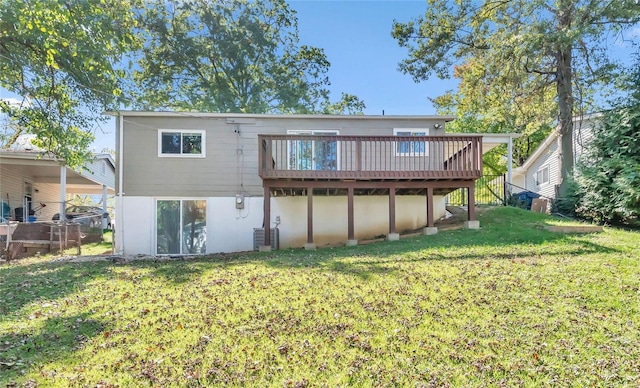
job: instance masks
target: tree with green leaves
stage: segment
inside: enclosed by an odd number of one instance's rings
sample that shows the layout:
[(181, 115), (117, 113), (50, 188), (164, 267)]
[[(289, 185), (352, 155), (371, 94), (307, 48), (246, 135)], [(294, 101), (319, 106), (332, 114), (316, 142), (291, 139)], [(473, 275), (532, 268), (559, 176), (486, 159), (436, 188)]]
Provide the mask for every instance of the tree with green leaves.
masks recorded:
[(575, 211), (582, 217), (608, 223), (621, 223), (638, 222), (640, 215), (640, 58), (638, 58), (629, 78), (630, 95), (618, 100), (614, 108), (605, 112), (594, 127), (592, 139), (578, 162), (576, 172), (576, 191), (578, 202)]
[(137, 40), (132, 31), (136, 22), (134, 12), (136, 0), (83, 1), (27, 0), (0, 0), (0, 87), (20, 97), (18, 103), (0, 99), (0, 110), (12, 124), (9, 134), (5, 134), (4, 146), (10, 146), (22, 132), (36, 134), (36, 145), (62, 160), (71, 167), (77, 167), (90, 157), (89, 146), (94, 137), (92, 131), (103, 110), (117, 107), (121, 93), (121, 79), (124, 74), (118, 70), (118, 63), (124, 54), (134, 48)]
[(203, 0), (188, 0), (172, 3), (156, 0), (147, 3), (145, 11), (140, 18), (140, 24), (145, 43), (138, 58), (138, 69), (135, 79), (136, 99), (138, 107), (144, 109), (194, 110), (201, 111), (260, 113), (308, 113), (312, 112), (335, 113), (359, 113), (365, 105), (355, 96), (343, 94), (341, 102), (330, 103), (327, 74), (330, 64), (322, 49), (299, 44), (296, 14), (283, 0), (256, 1), (238, 0), (221, 1)]
[[(457, 115), (457, 119), (447, 126), (448, 131), (457, 132), (498, 133), (518, 133), (523, 135), (513, 141), (513, 162), (520, 166), (552, 130), (552, 125), (555, 109), (554, 96), (548, 88), (531, 93), (525, 91), (539, 83), (527, 76), (520, 79), (498, 80), (496, 76), (487, 76), (487, 67), (495, 65), (482, 63), (472, 57), (464, 65), (454, 66), (453, 76), (460, 80), (457, 91), (448, 91), (444, 95), (431, 99), (439, 114)], [(493, 174), (503, 174), (507, 168), (503, 156), (507, 148), (503, 146), (494, 149), (483, 156), (486, 167), (490, 168)]]
[(455, 64), (472, 64), (487, 91), (480, 89), (475, 95), (499, 96), (499, 88), (508, 92), (498, 101), (510, 103), (516, 95), (525, 100), (553, 95), (557, 105), (556, 112), (560, 138), (560, 161), (562, 182), (558, 188), (558, 197), (566, 196), (568, 180), (573, 169), (572, 118), (592, 95), (595, 87), (609, 83), (616, 74), (617, 65), (607, 54), (607, 36), (614, 36), (640, 20), (640, 3), (635, 0), (623, 0), (604, 2), (593, 0), (546, 0), (484, 1), (462, 0), (454, 2), (446, 0), (429, 0), (425, 15), (407, 23), (394, 22), (392, 34), (401, 46), (409, 48), (409, 56), (400, 65), (400, 69), (409, 74), (417, 81), (425, 80), (434, 75), (444, 78), (451, 77), (450, 69)]

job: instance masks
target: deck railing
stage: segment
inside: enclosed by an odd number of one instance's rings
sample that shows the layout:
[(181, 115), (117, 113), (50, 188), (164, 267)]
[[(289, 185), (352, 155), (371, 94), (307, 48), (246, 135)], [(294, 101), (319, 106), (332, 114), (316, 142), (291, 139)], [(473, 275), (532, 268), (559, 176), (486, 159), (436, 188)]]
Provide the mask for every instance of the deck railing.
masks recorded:
[(482, 136), (350, 136), (328, 135), (259, 135), (259, 175), (264, 179), (476, 179), (482, 175)]

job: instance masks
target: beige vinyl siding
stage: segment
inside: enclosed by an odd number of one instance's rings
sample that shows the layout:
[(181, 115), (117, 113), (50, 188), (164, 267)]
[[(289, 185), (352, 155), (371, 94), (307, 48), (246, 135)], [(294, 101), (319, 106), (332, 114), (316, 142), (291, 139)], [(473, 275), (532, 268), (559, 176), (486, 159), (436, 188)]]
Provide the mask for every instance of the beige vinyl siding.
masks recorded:
[[(430, 135), (444, 135), (444, 129), (434, 130), (432, 125), (439, 123), (444, 126), (443, 120), (431, 119), (412, 120), (400, 119), (396, 120), (390, 119), (378, 120), (364, 117), (360, 119), (284, 118), (261, 118), (246, 120), (239, 119), (240, 124), (227, 123), (226, 118), (214, 117), (189, 117), (187, 112), (184, 117), (150, 117), (124, 116), (123, 189), (126, 196), (171, 196), (226, 197), (241, 193), (252, 196), (263, 194), (262, 183), (258, 173), (258, 134), (285, 134), (289, 131), (302, 130), (337, 130), (340, 135), (369, 135), (392, 136), (394, 128), (430, 128)], [(206, 158), (158, 157), (158, 129), (206, 130)]]

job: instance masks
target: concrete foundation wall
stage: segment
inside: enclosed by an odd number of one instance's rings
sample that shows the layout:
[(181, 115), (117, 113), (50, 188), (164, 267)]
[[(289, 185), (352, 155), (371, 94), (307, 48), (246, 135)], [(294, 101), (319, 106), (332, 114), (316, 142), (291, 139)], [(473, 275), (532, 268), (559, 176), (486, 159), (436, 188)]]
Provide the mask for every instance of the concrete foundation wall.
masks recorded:
[[(208, 197), (207, 202), (206, 228), (207, 232), (206, 253), (245, 251), (253, 250), (253, 229), (263, 227), (263, 197), (246, 197), (244, 209), (235, 209), (235, 197)], [(203, 199), (201, 198), (165, 198), (126, 196), (122, 202), (122, 221), (116, 224), (115, 251), (127, 254), (156, 254), (156, 199)], [(307, 240), (307, 198), (303, 196), (297, 197), (272, 197), (271, 219), (270, 226), (280, 228), (280, 249), (303, 247)], [(347, 196), (314, 196), (313, 210), (314, 220), (314, 243), (318, 246), (346, 243), (347, 237)], [(354, 223), (356, 239), (367, 239), (389, 234), (388, 221), (388, 196), (355, 196), (354, 201)], [(418, 229), (426, 225), (426, 196), (396, 196), (396, 232)], [(434, 200), (435, 219), (442, 217), (445, 212), (444, 198), (438, 195)], [(118, 225), (125, 225), (122, 230)]]

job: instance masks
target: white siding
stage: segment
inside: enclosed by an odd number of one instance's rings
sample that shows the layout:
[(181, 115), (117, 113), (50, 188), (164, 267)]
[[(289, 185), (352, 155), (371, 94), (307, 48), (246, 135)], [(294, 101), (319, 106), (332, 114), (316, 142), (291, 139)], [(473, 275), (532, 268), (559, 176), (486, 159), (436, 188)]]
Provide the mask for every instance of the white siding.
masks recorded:
[(44, 203), (46, 206), (36, 212), (37, 219), (41, 221), (46, 221), (51, 220), (52, 216), (59, 211), (59, 203), (60, 199), (59, 189), (59, 185), (42, 183), (37, 183), (37, 177), (23, 174), (11, 165), (0, 165), (0, 193), (2, 201), (9, 204), (11, 211), (11, 217), (15, 217), (14, 210), (18, 207), (24, 207), (24, 195), (25, 197), (24, 183), (29, 181), (32, 185), (32, 209), (40, 207), (40, 203)]
[(573, 134), (574, 141), (573, 145), (574, 149), (574, 162), (577, 163), (580, 157), (593, 138), (594, 135), (593, 126), (597, 124), (592, 120), (576, 123)]
[[(543, 196), (551, 198), (555, 198), (555, 186), (559, 184), (560, 173), (559, 158), (558, 150), (560, 145), (559, 138), (554, 138), (535, 160), (528, 161), (529, 167), (526, 172), (522, 186), (528, 190), (535, 192)], [(593, 137), (593, 127), (596, 123), (597, 118), (574, 122), (573, 139), (574, 165), (575, 165)], [(536, 184), (536, 173), (546, 166), (549, 166), (549, 182), (541, 185)], [(557, 135), (553, 133), (548, 136), (553, 138)], [(515, 180), (513, 184), (518, 184)]]
[[(553, 141), (537, 160), (531, 165), (527, 172), (525, 180), (525, 188), (547, 198), (554, 198), (555, 194), (555, 185), (557, 184), (559, 171), (558, 164), (558, 141)], [(549, 182), (539, 185), (536, 183), (536, 175), (539, 170), (546, 166), (549, 166)]]
[(152, 254), (156, 249), (153, 247), (155, 226), (154, 214), (154, 199), (150, 197), (124, 197), (122, 204), (122, 208), (118, 207), (118, 210), (122, 210), (115, 227), (117, 232), (115, 251), (131, 255), (138, 254)]
[(80, 170), (80, 174), (85, 177), (100, 184), (105, 185), (110, 188), (115, 188), (115, 168), (105, 157), (101, 157), (85, 164), (85, 168)]
[[(4, 165), (0, 164), (0, 188), (1, 200), (9, 204), (11, 211), (11, 217), (15, 216), (13, 212), (16, 207), (23, 207), (24, 189), (23, 185), (25, 178), (19, 173), (8, 165)], [(31, 177), (28, 177), (31, 181)]]
[(50, 221), (55, 213), (59, 213), (60, 209), (60, 184), (34, 183), (34, 189), (33, 206), (40, 206), (40, 203), (43, 203), (47, 206), (36, 212), (36, 216), (39, 221)]

